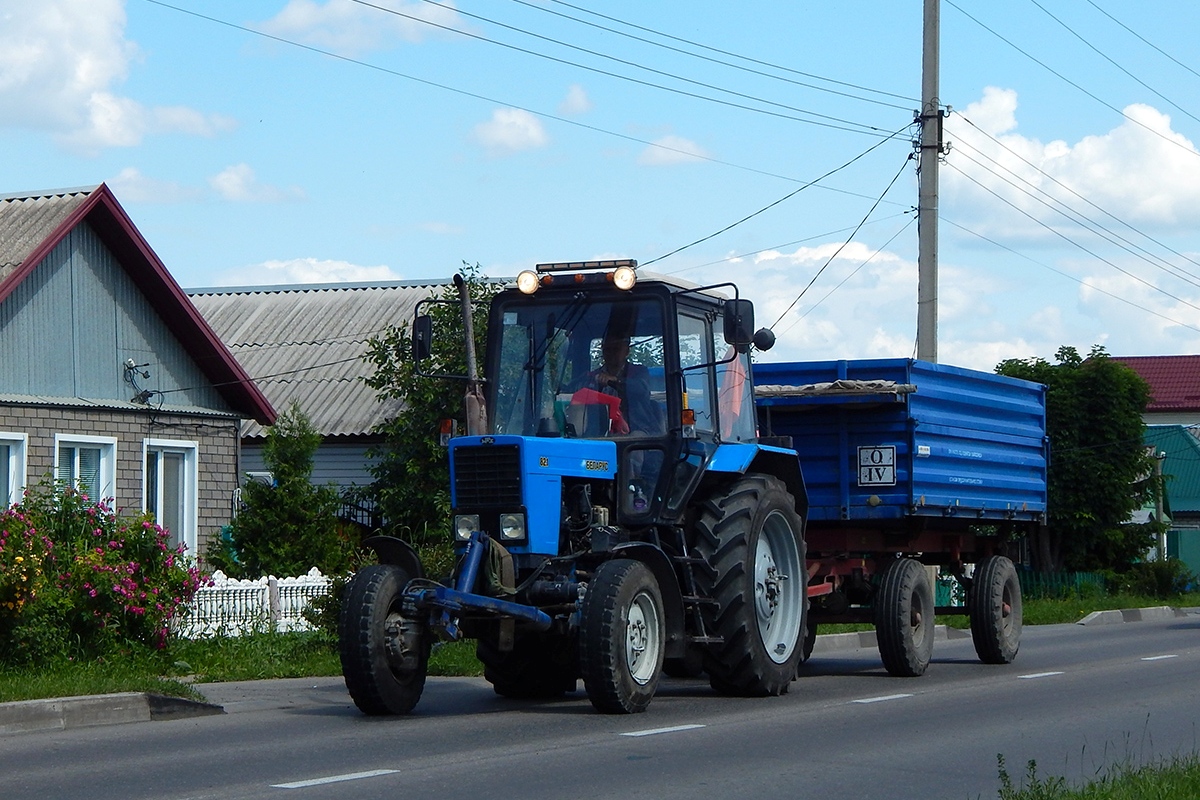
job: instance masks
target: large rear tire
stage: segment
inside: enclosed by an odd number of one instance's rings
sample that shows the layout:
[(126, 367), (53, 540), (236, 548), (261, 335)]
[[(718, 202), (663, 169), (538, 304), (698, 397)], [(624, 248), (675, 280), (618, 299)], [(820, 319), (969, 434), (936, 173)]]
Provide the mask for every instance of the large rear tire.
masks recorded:
[(1012, 562), (1004, 556), (992, 556), (984, 559), (976, 565), (968, 600), (972, 636), (975, 649), (981, 661), (991, 664), (1006, 664), (1014, 661), (1019, 648), (1022, 625), (1022, 604), (1019, 578)]
[(431, 644), (428, 634), (420, 629), (418, 622), (404, 617), (400, 610), (401, 596), (411, 577), (401, 567), (390, 565), (370, 565), (356, 573), (346, 588), (339, 620), (339, 650), (343, 674), (347, 688), (356, 706), (368, 715), (407, 714), (416, 706), (424, 687)]
[(665, 618), (660, 589), (651, 571), (639, 562), (628, 559), (615, 559), (601, 564), (593, 574), (582, 603), (580, 630), (580, 669), (588, 698), (596, 709), (605, 713), (636, 713), (646, 710), (655, 693), (661, 672), (665, 647)]
[(885, 667), (890, 674), (900, 677), (918, 677), (924, 673), (931, 659), (934, 637), (934, 596), (931, 582), (923, 565), (914, 559), (904, 558), (891, 562), (884, 571), (875, 601), (876, 629), (879, 650)]
[(695, 526), (696, 551), (705, 558), (711, 570), (701, 570), (697, 578), (702, 594), (715, 600), (715, 606), (704, 609), (708, 631), (723, 638), (723, 643), (709, 647), (705, 664), (713, 689), (723, 694), (754, 696), (778, 695), (787, 691), (803, 654), (802, 637), (808, 603), (807, 599), (803, 524), (796, 511), (794, 498), (777, 477), (752, 473), (737, 480), (722, 494), (709, 498), (701, 507)]
[(578, 646), (572, 637), (517, 632), (512, 650), (502, 652), (491, 639), (481, 639), (477, 642), (476, 655), (484, 667), (484, 676), (492, 685), (497, 695), (519, 699), (544, 699), (557, 697), (576, 690), (578, 673)]

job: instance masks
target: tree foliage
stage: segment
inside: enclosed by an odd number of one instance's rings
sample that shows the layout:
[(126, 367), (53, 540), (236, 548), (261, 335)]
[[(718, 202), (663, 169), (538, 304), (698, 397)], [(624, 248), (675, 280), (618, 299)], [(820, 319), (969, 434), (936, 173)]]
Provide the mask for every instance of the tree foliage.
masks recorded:
[[(418, 546), (435, 545), (449, 541), (450, 505), (448, 453), (438, 440), (442, 420), (453, 419), (462, 425), (465, 380), (438, 376), (464, 376), (466, 372), (465, 333), (457, 289), (451, 285), (442, 290), (426, 309), (433, 320), (432, 357), (418, 364), (413, 361), (410, 325), (390, 326), (382, 335), (372, 338), (364, 358), (375, 370), (366, 382), (375, 389), (380, 400), (403, 400), (402, 411), (376, 429), (385, 436), (385, 444), (371, 452), (378, 459), (372, 469), (374, 481), (369, 491), (390, 527), (390, 532)], [(463, 273), (471, 296), (476, 350), (481, 364), (484, 358), (488, 308), (499, 287), (481, 275), (479, 266), (464, 263)]]
[(242, 489), (243, 507), (231, 523), (229, 543), (213, 542), (207, 554), (208, 563), (231, 577), (250, 578), (302, 575), (315, 566), (327, 576), (347, 571), (354, 544), (337, 517), (340, 499), (334, 486), (313, 486), (310, 481), (315, 453), (321, 442), (321, 436), (298, 405), (294, 402), (269, 429), (263, 451), (264, 463), (275, 479), (273, 486), (250, 480)]
[(1143, 445), (1144, 424), (1141, 416), (1151, 395), (1148, 384), (1132, 370), (1109, 357), (1102, 346), (1094, 346), (1085, 359), (1073, 348), (1064, 346), (1057, 351), (1055, 365), (1039, 358), (1005, 360), (996, 367), (997, 373), (1047, 384), (1047, 426), (1050, 445), (1049, 488), (1049, 517), (1047, 527), (1033, 538), (1034, 566), (1043, 571), (1108, 569), (1124, 571), (1147, 550), (1153, 539), (1154, 526), (1126, 524), (1132, 513), (1154, 497), (1153, 460)]

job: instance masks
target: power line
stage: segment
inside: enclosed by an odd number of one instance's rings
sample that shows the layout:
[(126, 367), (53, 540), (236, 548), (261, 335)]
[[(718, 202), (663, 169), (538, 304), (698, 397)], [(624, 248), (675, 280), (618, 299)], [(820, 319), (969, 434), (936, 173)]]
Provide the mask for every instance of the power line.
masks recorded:
[(1200, 77), (1200, 72), (1185, 64), (1168, 53), (1142, 36), (1096, 4), (1093, 0), (1086, 0), (1090, 5), (1113, 22), (1144, 43), (1174, 63), (1197, 77)]
[[(702, 161), (793, 183), (803, 183), (803, 179), (757, 168), (747, 166), (640, 138), (543, 111), (516, 104), (427, 79), (275, 35), (168, 3), (163, 0), (142, 0), (145, 2), (235, 30), (381, 73), (491, 104), (499, 105), (528, 113), (535, 116), (664, 151), (686, 156)], [(855, 193), (824, 186), (818, 186), (823, 189), (861, 197)]]
[(950, 219), (943, 216), (941, 220), (964, 232), (1029, 262), (1077, 283), (1085, 287), (1137, 309), (1179, 326), (1200, 332), (1200, 328), (1174, 319), (1158, 312), (1140, 305), (1126, 298), (1103, 289), (1056, 268), (1036, 260), (997, 241), (957, 223)]
[[(511, 0), (520, 5), (610, 33), (701, 60), (775, 80), (860, 101), (908, 111), (911, 106), (903, 106), (821, 86), (707, 56), (623, 31), (566, 14), (526, 0)], [(679, 41), (686, 41), (655, 30), (655, 35)], [(738, 55), (734, 57), (754, 63), (766, 63)], [(423, 1), (446, 8), (454, 8), (442, 4), (436, 0)], [(625, 22), (620, 23), (643, 30), (650, 30)], [(817, 79), (847, 85), (830, 79), (813, 77)], [(724, 52), (696, 44), (692, 45), (719, 52)], [(858, 87), (853, 88), (871, 92), (877, 91)], [(775, 69), (787, 69), (776, 65), (770, 65)], [(920, 101), (910, 98), (903, 98), (915, 103)], [(608, 19), (613, 19), (602, 15), (596, 15)]]
[(909, 153), (906, 157), (900, 168), (868, 211), (844, 242), (840, 244), (836, 250), (815, 274), (806, 286), (770, 327), (774, 328), (796, 305), (808, 290), (831, 263), (852, 240), (881, 202), (904, 171), (909, 161), (913, 159), (913, 154)]
[[(882, 132), (881, 128), (772, 101), (659, 70), (518, 28), (478, 15), (456, 9), (457, 13), (564, 47), (693, 85), (812, 117), (808, 119), (713, 97), (656, 83), (571, 61), (476, 34), (362, 0), (351, 0), (356, 4), (446, 31), (556, 63), (584, 70), (620, 80), (730, 107), (827, 128), (866, 135), (877, 135)], [(439, 3), (431, 3), (446, 8)]]
[(1197, 117), (1140, 79), (1095, 46), (1042, 5), (1038, 0), (1029, 0), (1037, 7), (1086, 46), (1138, 84), (1195, 121), (1200, 121)]
[[(687, 249), (716, 237), (782, 203), (809, 187), (846, 168), (867, 155), (892, 138), (889, 136), (869, 148), (838, 167), (807, 183), (769, 204), (734, 222), (714, 232), (692, 242), (684, 245), (644, 263), (642, 267), (665, 259)], [(882, 200), (882, 195), (876, 202), (872, 209)]]
[(943, 0), (949, 5), (957, 10), (979, 26), (1055, 76), (1092, 99), (1126, 119), (1167, 142), (1193, 155), (1200, 155), (1197, 151), (1189, 148), (1138, 120), (1125, 114), (1119, 109), (1065, 76), (1003, 36), (963, 9), (952, 0)]
[(560, 0), (550, 0), (550, 2), (635, 29), (712, 52), (808, 78), (824, 81), (832, 84), (919, 104), (920, 100), (906, 96), (874, 89), (797, 70), (717, 48), (635, 24)]

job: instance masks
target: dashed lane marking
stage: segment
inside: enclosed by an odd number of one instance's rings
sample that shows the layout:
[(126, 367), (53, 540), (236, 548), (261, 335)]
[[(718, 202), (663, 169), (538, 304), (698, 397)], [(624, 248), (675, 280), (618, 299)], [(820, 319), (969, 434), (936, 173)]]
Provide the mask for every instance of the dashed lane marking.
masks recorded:
[(1035, 679), (1060, 675), (1065, 673), (1062, 671), (1047, 671), (1049, 672), (1035, 673), (1017, 676), (1020, 679)]
[(303, 788), (340, 782), (356, 780), (396, 773), (399, 770), (391, 769), (382, 769), (344, 774), (288, 783), (274, 784), (271, 788), (292, 789)]
[(1169, 659), (1178, 657), (1178, 654), (1166, 654), (1162, 655), (1141, 658), (1142, 661), (1155, 661)]
[(707, 727), (702, 724), (687, 724), (676, 726), (621, 733), (620, 736), (639, 737), (669, 733), (677, 732)]
[(857, 699), (849, 702), (860, 704), (869, 704), (894, 700), (912, 697), (913, 693), (899, 693), (901, 694), (896, 694), (867, 698)]

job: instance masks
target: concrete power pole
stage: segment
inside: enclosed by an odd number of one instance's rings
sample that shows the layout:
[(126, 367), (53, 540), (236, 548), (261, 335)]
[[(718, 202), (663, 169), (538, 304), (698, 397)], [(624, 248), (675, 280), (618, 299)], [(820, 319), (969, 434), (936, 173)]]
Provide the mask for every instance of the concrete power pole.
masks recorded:
[(921, 131), (919, 162), (919, 194), (918, 217), (919, 244), (918, 265), (919, 271), (917, 333), (917, 359), (937, 362), (938, 264), (938, 165), (942, 150), (942, 117), (939, 98), (939, 28), (940, 0), (924, 0), (923, 35)]

